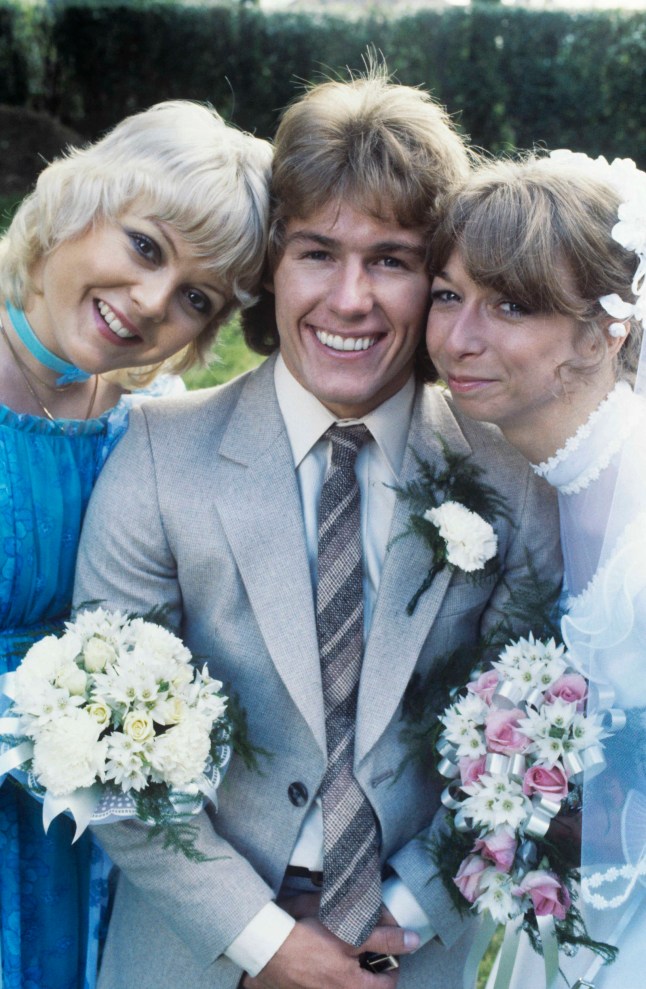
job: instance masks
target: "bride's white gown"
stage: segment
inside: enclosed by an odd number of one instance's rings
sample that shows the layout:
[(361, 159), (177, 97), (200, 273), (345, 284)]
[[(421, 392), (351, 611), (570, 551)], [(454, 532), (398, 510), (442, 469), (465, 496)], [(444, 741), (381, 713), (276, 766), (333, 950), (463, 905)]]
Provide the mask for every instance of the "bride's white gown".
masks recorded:
[[(558, 492), (568, 608), (562, 627), (572, 662), (602, 691), (603, 707), (614, 692), (612, 706), (628, 710), (628, 725), (606, 742), (607, 770), (585, 785), (583, 825), (583, 875), (602, 877), (592, 893), (603, 898), (606, 905), (580, 902), (591, 936), (619, 945), (619, 956), (613, 964), (599, 967), (590, 951), (580, 951), (573, 957), (561, 957), (563, 974), (554, 989), (564, 989), (582, 978), (598, 989), (644, 989), (646, 985), (646, 878), (632, 878), (632, 890), (624, 902), (610, 909), (608, 903), (625, 895), (632, 877), (623, 875), (611, 884), (608, 880), (609, 868), (630, 872), (626, 863), (637, 863), (646, 848), (646, 400), (632, 392), (628, 384), (620, 382), (587, 422), (553, 459), (536, 469)], [(521, 946), (510, 989), (543, 989), (545, 984), (542, 960), (526, 942)]]

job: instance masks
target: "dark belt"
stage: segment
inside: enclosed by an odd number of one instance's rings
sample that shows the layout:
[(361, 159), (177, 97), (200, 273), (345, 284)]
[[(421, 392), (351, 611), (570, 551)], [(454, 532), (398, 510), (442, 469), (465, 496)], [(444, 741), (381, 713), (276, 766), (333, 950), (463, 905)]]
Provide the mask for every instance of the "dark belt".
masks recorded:
[(323, 883), (323, 872), (310, 870), (304, 867), (288, 865), (285, 874), (288, 877), (303, 879), (310, 881), (315, 886), (322, 887)]

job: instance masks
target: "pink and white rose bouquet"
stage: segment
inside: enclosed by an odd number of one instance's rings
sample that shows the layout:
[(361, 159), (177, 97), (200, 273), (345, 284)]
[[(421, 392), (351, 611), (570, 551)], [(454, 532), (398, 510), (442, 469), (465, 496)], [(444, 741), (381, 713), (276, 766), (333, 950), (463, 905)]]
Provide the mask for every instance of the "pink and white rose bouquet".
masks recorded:
[(537, 641), (531, 634), (507, 645), (489, 669), (474, 677), (440, 716), (438, 771), (450, 781), (441, 797), (466, 852), (452, 881), (474, 910), (501, 925), (532, 915), (536, 918), (551, 917), (555, 923), (567, 920), (572, 906), (571, 885), (564, 873), (562, 860), (551, 853), (554, 846), (543, 841), (551, 822), (581, 782), (584, 770), (597, 771), (604, 766), (601, 741), (606, 733), (601, 715), (584, 712), (588, 688), (587, 680), (569, 667), (566, 650), (553, 640)]

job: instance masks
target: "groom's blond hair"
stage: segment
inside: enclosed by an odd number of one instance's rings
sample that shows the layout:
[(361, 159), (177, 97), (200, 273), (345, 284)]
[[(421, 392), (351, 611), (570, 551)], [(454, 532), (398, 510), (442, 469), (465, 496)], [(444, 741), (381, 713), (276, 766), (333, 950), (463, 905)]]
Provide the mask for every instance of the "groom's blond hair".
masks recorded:
[[(392, 83), (384, 65), (369, 64), (366, 74), (343, 81), (331, 80), (313, 86), (287, 109), (277, 130), (271, 188), (271, 221), (269, 237), (268, 275), (274, 271), (283, 253), (285, 224), (292, 218), (304, 219), (332, 203), (347, 202), (375, 217), (408, 228), (433, 230), (445, 197), (467, 178), (471, 152), (444, 108), (422, 89)], [(278, 334), (273, 315), (273, 300), (266, 296), (265, 305), (244, 314), (243, 321), (247, 343), (260, 353), (270, 353), (278, 347)]]

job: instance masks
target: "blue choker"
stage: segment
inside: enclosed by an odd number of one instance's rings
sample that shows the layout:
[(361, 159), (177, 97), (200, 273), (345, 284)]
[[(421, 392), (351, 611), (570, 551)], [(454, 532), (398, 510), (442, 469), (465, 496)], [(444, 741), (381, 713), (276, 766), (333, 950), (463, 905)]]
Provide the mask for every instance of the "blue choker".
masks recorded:
[(5, 305), (13, 327), (21, 342), (40, 363), (61, 375), (56, 382), (56, 386), (61, 387), (68, 384), (90, 380), (93, 375), (76, 367), (69, 362), (58, 357), (50, 351), (40, 342), (28, 321), (23, 311), (15, 308), (8, 300)]

